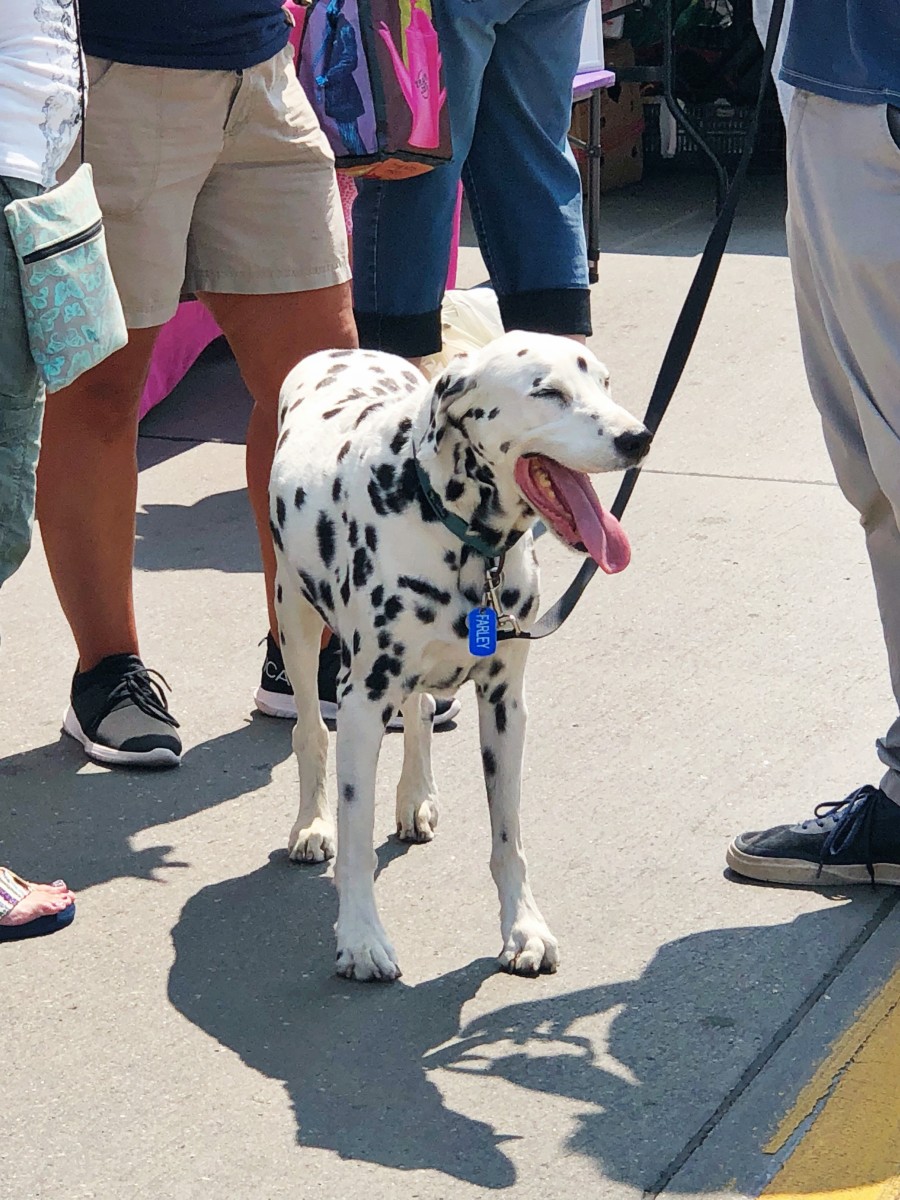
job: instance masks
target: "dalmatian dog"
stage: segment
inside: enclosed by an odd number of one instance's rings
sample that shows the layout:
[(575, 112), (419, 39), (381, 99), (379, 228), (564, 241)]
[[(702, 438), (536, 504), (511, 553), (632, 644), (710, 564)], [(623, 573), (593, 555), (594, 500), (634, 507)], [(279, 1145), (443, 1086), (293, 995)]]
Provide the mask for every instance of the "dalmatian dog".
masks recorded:
[[(539, 578), (531, 529), (539, 517), (562, 542), (592, 556), (606, 573), (620, 572), (629, 562), (630, 546), (619, 523), (600, 506), (587, 474), (628, 468), (643, 459), (652, 437), (642, 424), (611, 400), (608, 371), (584, 346), (559, 337), (517, 332), (454, 360), (432, 384), (401, 358), (370, 351), (325, 350), (304, 360), (288, 376), (281, 392), (279, 437), (270, 484), (271, 525), (278, 565), (276, 592), (284, 662), (295, 692), (298, 716), (292, 740), (299, 766), (300, 808), (289, 838), (289, 854), (296, 862), (321, 862), (336, 855), (338, 974), (359, 980), (392, 980), (400, 976), (397, 955), (379, 918), (374, 891), (374, 820), (376, 769), (385, 728), (399, 706), (404, 722), (404, 758), (396, 796), (396, 827), (401, 840), (430, 842), (438, 822), (438, 801), (431, 763), (433, 695), (450, 695), (471, 679), (477, 694), (482, 759), (492, 830), (491, 870), (499, 892), (503, 969), (522, 975), (556, 971), (559, 949), (532, 896), (520, 831), (519, 810), (526, 717), (523, 683), (528, 641), (502, 638), (493, 653), (477, 655), (470, 650), (470, 624), (488, 609), (500, 610), (501, 627), (528, 629), (537, 615)], [(338, 823), (326, 794), (327, 730), (320, 717), (316, 681), (320, 639), (326, 625), (341, 642), (337, 729)]]

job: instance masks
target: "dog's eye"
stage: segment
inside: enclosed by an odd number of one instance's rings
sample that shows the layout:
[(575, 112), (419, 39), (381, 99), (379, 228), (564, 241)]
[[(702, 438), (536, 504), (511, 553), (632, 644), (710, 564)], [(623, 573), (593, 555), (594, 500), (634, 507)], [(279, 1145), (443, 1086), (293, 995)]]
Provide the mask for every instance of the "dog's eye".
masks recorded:
[(566, 392), (558, 388), (552, 387), (540, 387), (531, 391), (530, 395), (541, 398), (551, 399), (563, 405), (569, 405), (573, 402), (571, 396)]

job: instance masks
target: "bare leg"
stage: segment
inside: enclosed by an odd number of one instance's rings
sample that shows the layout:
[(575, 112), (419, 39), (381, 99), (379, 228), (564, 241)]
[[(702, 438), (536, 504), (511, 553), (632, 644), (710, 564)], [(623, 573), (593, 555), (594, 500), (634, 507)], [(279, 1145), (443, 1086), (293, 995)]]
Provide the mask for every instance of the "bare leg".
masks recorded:
[(533, 975), (541, 971), (554, 972), (558, 964), (558, 947), (534, 900), (528, 879), (526, 859), (522, 845), (519, 818), (522, 767), (525, 739), (526, 717), (523, 688), (527, 643), (508, 643), (502, 655), (507, 670), (478, 688), (479, 721), (482, 753), (492, 832), (491, 872), (497, 886), (500, 901), (503, 948), (499, 960), (501, 967), (513, 973)]
[(427, 842), (433, 839), (438, 820), (437, 791), (433, 775), (431, 757), (435, 701), (430, 695), (419, 693), (411, 696), (402, 706), (404, 729), (404, 751), (402, 771), (396, 794), (396, 816), (397, 832), (402, 841)]
[(306, 292), (264, 296), (203, 293), (199, 295), (227, 337), (254, 403), (247, 431), (246, 469), (249, 496), (256, 523), (264, 571), (270, 629), (277, 637), (274, 595), (275, 561), (269, 523), (268, 487), (277, 436), (279, 398), (281, 387), (289, 371), (307, 355), (326, 348), (355, 348), (358, 344), (352, 310), (349, 285), (344, 284)]
[(89, 670), (108, 655), (139, 652), (134, 609), (132, 580), (137, 484), (136, 444), (140, 396), (159, 329), (131, 330), (129, 344), (62, 391), (47, 398), (38, 474), (37, 511), (44, 547), (55, 587), (78, 648), (80, 670)]

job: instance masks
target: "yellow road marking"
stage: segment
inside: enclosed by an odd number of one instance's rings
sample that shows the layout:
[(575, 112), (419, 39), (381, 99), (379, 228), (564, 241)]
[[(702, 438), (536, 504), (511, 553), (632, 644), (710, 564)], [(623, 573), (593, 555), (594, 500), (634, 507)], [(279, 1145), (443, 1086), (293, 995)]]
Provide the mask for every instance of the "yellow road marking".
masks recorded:
[(811, 1126), (761, 1195), (771, 1200), (900, 1200), (900, 971), (896, 972), (848, 1031), (837, 1040), (828, 1055), (764, 1149), (769, 1153), (777, 1152), (811, 1116)]

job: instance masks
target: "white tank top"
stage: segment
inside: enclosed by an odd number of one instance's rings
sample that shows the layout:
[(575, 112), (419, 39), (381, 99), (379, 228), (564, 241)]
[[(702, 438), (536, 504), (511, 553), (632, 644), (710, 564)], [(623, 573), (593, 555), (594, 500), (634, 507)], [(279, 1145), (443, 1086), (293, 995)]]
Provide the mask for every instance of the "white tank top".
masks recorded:
[(56, 174), (74, 143), (80, 121), (79, 66), (74, 0), (0, 0), (0, 175), (33, 181), (49, 188), (56, 180)]

